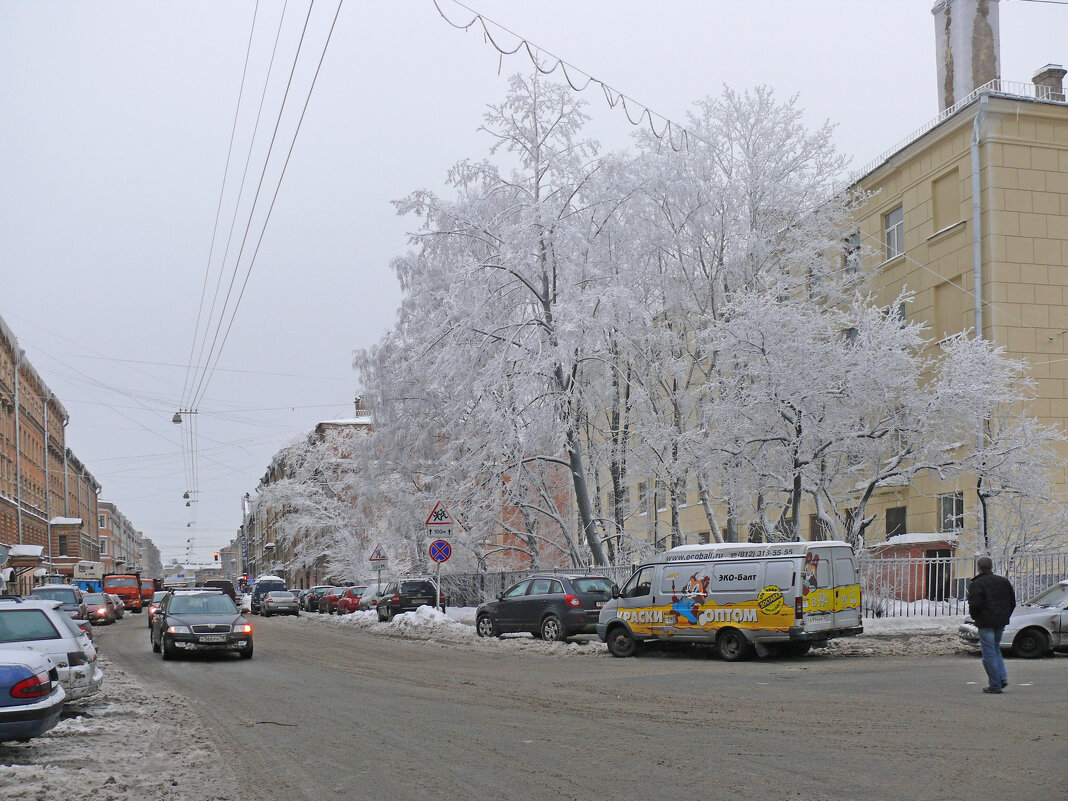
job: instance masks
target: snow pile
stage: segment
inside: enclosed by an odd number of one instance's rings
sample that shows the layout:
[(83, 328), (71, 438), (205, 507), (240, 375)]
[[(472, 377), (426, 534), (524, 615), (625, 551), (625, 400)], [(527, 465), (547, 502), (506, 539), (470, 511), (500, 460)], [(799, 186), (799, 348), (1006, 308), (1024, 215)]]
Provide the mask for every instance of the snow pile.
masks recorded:
[(160, 801), (232, 801), (239, 796), (236, 782), (218, 758), (217, 748), (201, 731), (203, 725), (184, 696), (158, 689), (151, 690), (101, 656), (105, 680), (101, 693), (66, 705), (63, 720), (51, 731), (26, 743), (0, 743), (0, 801), (49, 801), (69, 799)]

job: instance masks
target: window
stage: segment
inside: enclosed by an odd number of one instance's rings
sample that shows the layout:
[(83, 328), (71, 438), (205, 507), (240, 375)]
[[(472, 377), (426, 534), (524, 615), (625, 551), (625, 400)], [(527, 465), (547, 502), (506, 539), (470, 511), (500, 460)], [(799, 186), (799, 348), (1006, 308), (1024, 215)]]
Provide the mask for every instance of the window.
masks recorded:
[(102, 514), (98, 514), (98, 528), (106, 528), (108, 527), (106, 515)]
[(59, 556), (67, 556), (70, 554), (68, 552), (67, 535), (63, 534), (58, 534), (58, 546)]
[(529, 580), (519, 583), (504, 593), (503, 598), (515, 598), (526, 594), (527, 590), (531, 583)]
[(666, 483), (661, 480), (657, 480), (655, 484), (655, 493), (654, 497), (657, 511), (663, 511), (667, 509), (668, 503), (668, 492)]
[(958, 169), (954, 169), (933, 181), (932, 188), (934, 232), (939, 232), (961, 221), (961, 216)]
[(848, 274), (854, 274), (858, 273), (860, 268), (861, 246), (861, 239), (860, 232), (858, 231), (849, 235), (844, 241), (844, 249), (842, 263), (843, 271)]
[(939, 495), (939, 515), (940, 525), (939, 532), (944, 533), (950, 533), (964, 528), (964, 508), (963, 493), (961, 491)]
[(40, 609), (6, 609), (0, 612), (0, 643), (7, 643), (59, 639), (61, 635), (49, 619), (45, 611)]
[(716, 564), (711, 572), (712, 578), (711, 591), (731, 592), (750, 591), (756, 589), (758, 576), (760, 569), (760, 564), (756, 562), (722, 562)]
[(888, 540), (891, 537), (907, 533), (906, 526), (906, 507), (902, 506), (898, 507), (888, 508), (886, 514), (886, 536)]
[(831, 539), (831, 529), (827, 521), (815, 514), (809, 514), (809, 539), (815, 541), (825, 541)]
[(887, 261), (904, 254), (904, 237), (903, 208), (899, 206), (883, 217), (884, 227), (885, 257)]
[(652, 583), (654, 568), (650, 567), (644, 567), (633, 576), (621, 592), (621, 596), (630, 598), (650, 595), (652, 591)]
[(856, 327), (848, 327), (843, 333), (844, 338), (846, 342), (851, 344), (856, 342), (860, 333)]
[(781, 589), (792, 588), (794, 583), (794, 576), (795, 572), (793, 564), (788, 561), (771, 561), (766, 564), (765, 571), (764, 586), (775, 586)]
[(705, 531), (697, 534), (697, 544), (710, 544), (710, 531)]
[(562, 593), (562, 588), (559, 582), (545, 578), (533, 580), (531, 586), (529, 593), (531, 595), (544, 595), (556, 593)]
[(638, 515), (647, 515), (649, 510), (648, 485), (646, 482), (639, 482), (637, 486), (638, 504)]
[(107, 542), (106, 538), (102, 537), (99, 539), (100, 545), (100, 555), (107, 555)]

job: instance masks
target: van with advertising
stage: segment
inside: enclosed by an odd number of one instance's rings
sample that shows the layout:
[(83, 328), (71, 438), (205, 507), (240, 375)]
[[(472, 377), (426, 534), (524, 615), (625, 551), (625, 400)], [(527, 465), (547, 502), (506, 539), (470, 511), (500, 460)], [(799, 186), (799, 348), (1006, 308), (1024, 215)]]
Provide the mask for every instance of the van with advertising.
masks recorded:
[(257, 578), (254, 583), (251, 595), (250, 606), (250, 611), (254, 614), (260, 613), (261, 609), (262, 598), (269, 592), (274, 591), (283, 591), (287, 589), (285, 580), (279, 576), (271, 575), (264, 575)]
[(130, 573), (126, 574), (105, 574), (102, 583), (103, 592), (114, 595), (119, 597), (125, 609), (140, 614), (142, 610), (142, 599), (140, 579), (140, 573)]
[(833, 638), (861, 634), (861, 595), (856, 557), (849, 543), (834, 541), (758, 544), (721, 544), (680, 546), (657, 555), (653, 560), (640, 566), (601, 611), (596, 632), (614, 656), (625, 657), (638, 653), (644, 643), (653, 641), (693, 643), (714, 645), (723, 659), (733, 661), (776, 653), (801, 656), (814, 646), (823, 646)]

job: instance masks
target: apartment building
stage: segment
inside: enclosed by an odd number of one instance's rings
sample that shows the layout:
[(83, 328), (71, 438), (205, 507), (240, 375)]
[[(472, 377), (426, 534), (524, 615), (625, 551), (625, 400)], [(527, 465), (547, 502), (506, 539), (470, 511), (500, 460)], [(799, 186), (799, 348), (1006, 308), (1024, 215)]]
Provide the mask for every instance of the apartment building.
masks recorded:
[(104, 501), (99, 503), (98, 521), (100, 556), (107, 572), (120, 572), (141, 568), (141, 547), (142, 535), (114, 503)]

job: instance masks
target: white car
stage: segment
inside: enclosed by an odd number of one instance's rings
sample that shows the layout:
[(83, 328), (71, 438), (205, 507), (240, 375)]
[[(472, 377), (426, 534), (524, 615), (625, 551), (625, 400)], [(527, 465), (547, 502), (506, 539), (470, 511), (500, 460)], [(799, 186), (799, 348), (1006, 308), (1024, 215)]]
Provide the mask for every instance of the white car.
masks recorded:
[[(1055, 651), (1068, 650), (1068, 579), (1055, 584), (1027, 602), (1016, 606), (1004, 631), (1000, 648), (1022, 658), (1037, 658), (1046, 656)], [(959, 638), (965, 643), (971, 645), (979, 645), (978, 629), (969, 615), (958, 629)]]
[(359, 606), (358, 607), (360, 611), (375, 610), (389, 582), (378, 584), (372, 583), (368, 584), (360, 598)]
[(97, 652), (92, 642), (72, 619), (61, 611), (61, 602), (29, 598), (0, 598), (0, 648), (25, 648), (45, 654), (51, 658), (57, 669), (60, 684), (64, 688), (68, 700), (75, 700), (98, 692), (103, 680), (103, 674), (98, 665)]

